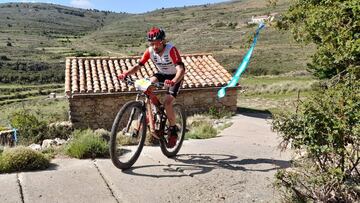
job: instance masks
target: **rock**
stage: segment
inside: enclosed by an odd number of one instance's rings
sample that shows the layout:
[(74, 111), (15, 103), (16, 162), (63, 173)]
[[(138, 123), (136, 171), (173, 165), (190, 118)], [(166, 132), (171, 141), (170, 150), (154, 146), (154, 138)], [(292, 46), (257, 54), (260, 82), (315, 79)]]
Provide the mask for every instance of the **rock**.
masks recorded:
[(110, 132), (104, 129), (98, 129), (94, 131), (97, 135), (107, 142), (111, 141), (110, 140)]
[(43, 139), (42, 146), (41, 145), (42, 149), (46, 149), (51, 147), (55, 145), (56, 145), (56, 141), (51, 139), (45, 139), (44, 141)]
[(54, 141), (56, 142), (56, 146), (57, 144), (58, 146), (66, 144), (68, 142), (64, 139), (56, 138), (55, 139)]
[(67, 139), (70, 135), (74, 129), (72, 123), (68, 121), (65, 121), (61, 122), (57, 122), (49, 124), (49, 134), (53, 137), (55, 137), (63, 139)]
[(34, 143), (28, 146), (28, 147), (32, 149), (37, 151), (41, 151), (42, 147), (38, 144), (34, 144)]

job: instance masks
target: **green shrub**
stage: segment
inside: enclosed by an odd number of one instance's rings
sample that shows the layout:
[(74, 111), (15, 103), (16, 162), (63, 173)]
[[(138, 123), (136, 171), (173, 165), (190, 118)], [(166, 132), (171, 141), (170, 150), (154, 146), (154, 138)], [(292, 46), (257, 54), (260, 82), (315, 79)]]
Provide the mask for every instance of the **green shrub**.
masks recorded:
[(216, 28), (220, 27), (224, 27), (227, 25), (223, 22), (217, 22), (212, 25), (212, 26)]
[(63, 156), (64, 155), (64, 151), (65, 145), (60, 145), (62, 146), (54, 146), (44, 149), (41, 150), (41, 152), (46, 158), (50, 160), (51, 159), (55, 158), (58, 154), (59, 155)]
[(208, 113), (211, 118), (216, 119), (226, 118), (231, 117), (233, 113), (231, 111), (227, 110), (225, 106), (221, 107), (211, 107), (210, 106), (209, 111)]
[(20, 110), (10, 115), (9, 118), (10, 122), (13, 127), (18, 129), (19, 135), (19, 142), (26, 145), (33, 142), (38, 143), (39, 143), (44, 139), (46, 138), (48, 131), (47, 123), (44, 121), (39, 120), (35, 115), (30, 112), (26, 110)]
[(50, 139), (58, 138), (63, 139), (68, 139), (73, 131), (73, 127), (71, 122), (54, 122), (56, 123), (51, 123), (48, 128), (48, 134), (47, 138)]
[(26, 147), (18, 147), (14, 148), (7, 149), (2, 153), (0, 155), (0, 173), (6, 173), (20, 171), (24, 171), (35, 170), (44, 169), (48, 168), (50, 164), (49, 159), (48, 159), (42, 154), (41, 153)]
[(216, 137), (217, 133), (217, 131), (209, 122), (203, 121), (197, 121), (192, 123), (190, 131), (186, 134), (186, 138), (189, 139), (205, 139), (212, 138)]
[(97, 135), (92, 131), (92, 130), (88, 129), (83, 131), (79, 130), (75, 130), (70, 141), (67, 145), (66, 150), (66, 154), (72, 157), (81, 159), (88, 158), (104, 157), (108, 157), (109, 153), (109, 147), (105, 140), (104, 140)]
[[(275, 114), (273, 122), (273, 129), (281, 133), (283, 140), (284, 148), (291, 142), (291, 148), (297, 151), (300, 157), (306, 152), (306, 159), (310, 164), (305, 163), (293, 170), (280, 172), (277, 177), (280, 188), (284, 189), (287, 195), (302, 201), (327, 202), (355, 202), (360, 200), (360, 190), (349, 186), (350, 183), (360, 185), (360, 175), (359, 171), (360, 161), (360, 95), (360, 81), (350, 76), (344, 81), (342, 81), (335, 86), (318, 92), (310, 97), (299, 106), (297, 113), (287, 113)], [(311, 164), (313, 167), (306, 166)]]

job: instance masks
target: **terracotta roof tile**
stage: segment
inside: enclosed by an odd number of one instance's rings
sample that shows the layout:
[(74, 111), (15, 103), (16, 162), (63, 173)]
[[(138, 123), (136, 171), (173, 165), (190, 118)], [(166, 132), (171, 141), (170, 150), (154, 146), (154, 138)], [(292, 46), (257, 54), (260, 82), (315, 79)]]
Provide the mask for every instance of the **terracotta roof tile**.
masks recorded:
[[(135, 90), (133, 86), (128, 86), (125, 82), (117, 80), (117, 76), (127, 70), (134, 65), (138, 63), (140, 57), (128, 57), (124, 58), (108, 57), (67, 57), (65, 65), (65, 92), (69, 95), (73, 94), (94, 93), (126, 92)], [(220, 87), (226, 85), (231, 78), (230, 73), (215, 60), (211, 54), (190, 54), (188, 55), (183, 55), (182, 58), (186, 68), (186, 74), (183, 81), (182, 88), (186, 89), (206, 87)], [(148, 78), (157, 72), (157, 68), (150, 59), (141, 70), (130, 77), (137, 78)]]

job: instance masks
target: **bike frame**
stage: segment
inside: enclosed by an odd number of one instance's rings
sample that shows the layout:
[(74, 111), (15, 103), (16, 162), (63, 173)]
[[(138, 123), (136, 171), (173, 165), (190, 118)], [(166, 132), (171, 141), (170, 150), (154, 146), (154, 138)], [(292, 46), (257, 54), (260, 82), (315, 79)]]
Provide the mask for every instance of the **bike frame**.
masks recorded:
[[(146, 119), (146, 124), (149, 125), (151, 134), (155, 137), (159, 139), (161, 138), (157, 136), (155, 132), (155, 117), (154, 117), (152, 105), (155, 105), (159, 107), (162, 106), (157, 97), (153, 92), (154, 87), (149, 87), (151, 90), (143, 92), (137, 94), (136, 99), (136, 101), (141, 101), (145, 110), (146, 115), (148, 119)], [(159, 112), (161, 117), (160, 120), (160, 126), (159, 128), (161, 133), (163, 134), (165, 130), (165, 126), (167, 117), (164, 111), (160, 109), (159, 108), (158, 114)], [(133, 109), (130, 115), (130, 118), (128, 122), (126, 127), (126, 131), (128, 131), (131, 125), (131, 123), (135, 114), (135, 109)], [(137, 129), (139, 131), (141, 127), (140, 123)], [(154, 100), (158, 103), (156, 104), (153, 103), (152, 100)], [(142, 100), (141, 97), (146, 97)]]

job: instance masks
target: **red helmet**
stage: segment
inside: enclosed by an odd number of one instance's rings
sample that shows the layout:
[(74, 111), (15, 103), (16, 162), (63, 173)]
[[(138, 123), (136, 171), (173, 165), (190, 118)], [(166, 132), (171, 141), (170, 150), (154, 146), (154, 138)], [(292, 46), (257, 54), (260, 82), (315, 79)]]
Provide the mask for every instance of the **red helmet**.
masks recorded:
[(155, 27), (154, 27), (152, 28), (151, 28), (149, 32), (147, 34), (147, 39), (148, 41), (163, 40), (165, 39), (165, 33), (163, 29)]

